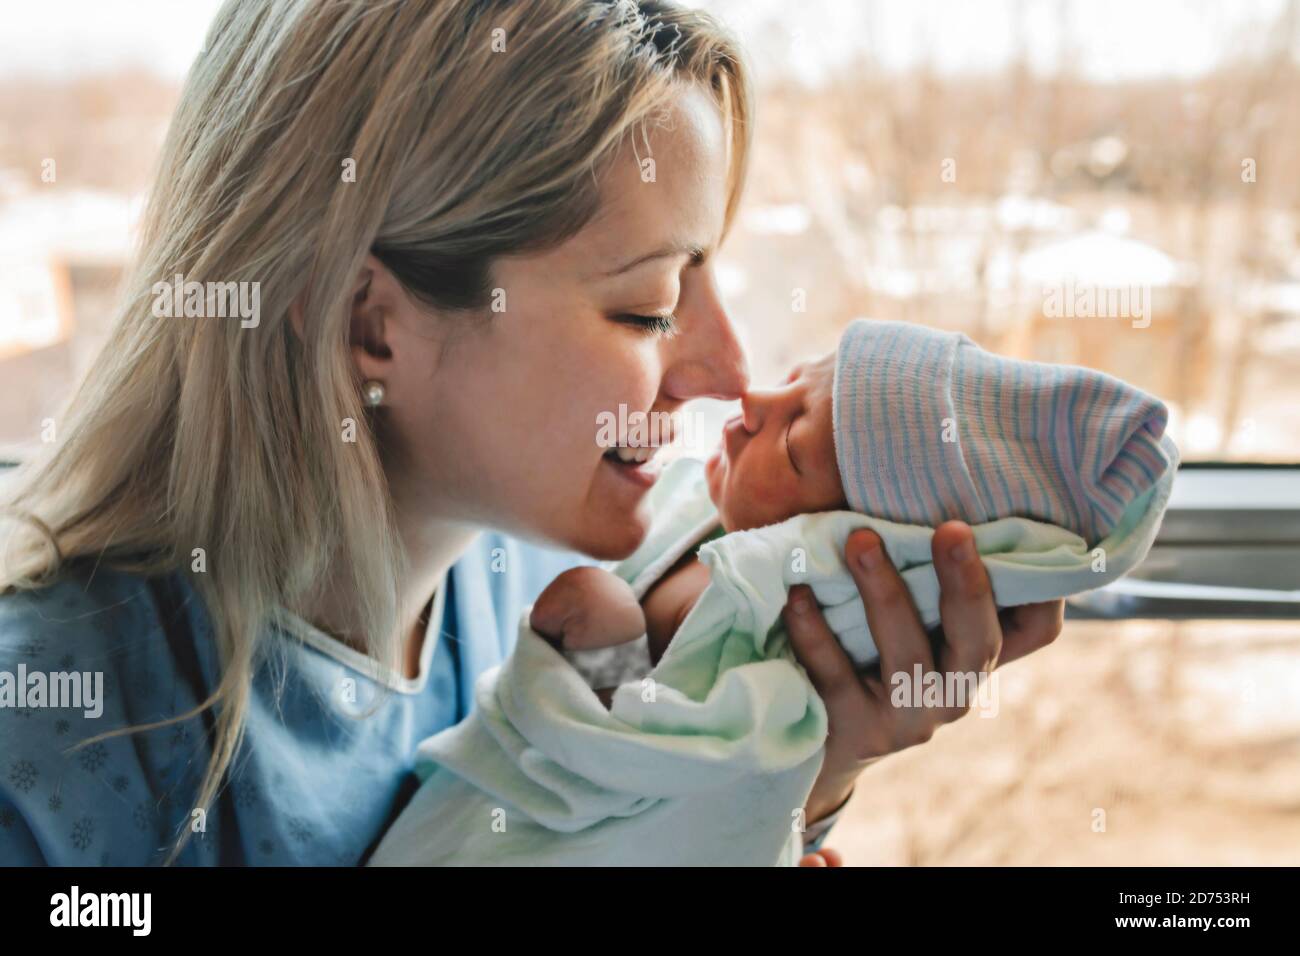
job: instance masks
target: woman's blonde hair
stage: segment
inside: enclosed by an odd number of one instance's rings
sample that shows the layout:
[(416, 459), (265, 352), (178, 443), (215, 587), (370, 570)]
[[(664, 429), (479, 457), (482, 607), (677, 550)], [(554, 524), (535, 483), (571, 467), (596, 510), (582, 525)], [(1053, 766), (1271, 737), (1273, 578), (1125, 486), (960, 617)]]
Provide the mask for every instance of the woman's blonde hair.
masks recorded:
[[(71, 560), (86, 558), (150, 576), (184, 568), (206, 604), (223, 666), (219, 686), (197, 708), (164, 722), (115, 730), (103, 736), (149, 729), (213, 709), (215, 738), (196, 806), (210, 806), (240, 745), (255, 665), (275, 612), (306, 592), (336, 559), (355, 584), (368, 652), (394, 668), (400, 654), (398, 588), (403, 569), (384, 475), (348, 347), (350, 289), (372, 251), (422, 301), (456, 311), (484, 305), (494, 257), (560, 242), (580, 229), (597, 211), (597, 177), (624, 141), (665, 108), (684, 82), (700, 82), (716, 97), (727, 129), (730, 161), (729, 224), (743, 183), (750, 139), (750, 85), (737, 42), (709, 16), (659, 0), (226, 0), (186, 83), (166, 140), (113, 333), (71, 401), (59, 445), (18, 472), (3, 506), (26, 519), (5, 546), (9, 561), (0, 580), (5, 591), (41, 586)], [(186, 282), (258, 283), (261, 322), (248, 329), (237, 319), (155, 318), (155, 285), (180, 274)], [(304, 331), (296, 335), (288, 318), (291, 304), (302, 308)], [(207, 572), (195, 574), (191, 557), (202, 548)], [(340, 440), (346, 421), (356, 422), (355, 442)]]

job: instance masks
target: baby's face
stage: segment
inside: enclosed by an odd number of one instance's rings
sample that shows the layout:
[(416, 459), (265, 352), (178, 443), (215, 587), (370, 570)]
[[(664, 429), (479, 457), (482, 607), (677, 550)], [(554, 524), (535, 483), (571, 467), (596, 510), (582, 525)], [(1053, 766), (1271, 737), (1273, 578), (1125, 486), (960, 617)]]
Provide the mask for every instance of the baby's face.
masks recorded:
[(838, 469), (834, 445), (832, 408), (835, 356), (833, 352), (821, 359), (795, 367), (782, 387), (766, 391), (752, 390), (742, 400), (742, 414), (727, 422), (720, 446), (705, 465), (710, 495), (728, 532), (760, 527), (780, 522), (798, 514), (843, 509), (847, 507)]

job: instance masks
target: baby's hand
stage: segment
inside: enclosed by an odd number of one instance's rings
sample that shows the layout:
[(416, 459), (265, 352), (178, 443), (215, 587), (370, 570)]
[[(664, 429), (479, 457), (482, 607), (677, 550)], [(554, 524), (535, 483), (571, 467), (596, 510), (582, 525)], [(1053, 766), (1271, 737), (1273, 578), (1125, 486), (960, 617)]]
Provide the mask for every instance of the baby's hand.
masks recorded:
[(615, 575), (598, 567), (577, 567), (560, 574), (539, 596), (530, 613), (530, 626), (562, 650), (589, 650), (635, 641), (647, 632), (645, 617), (630, 585)]

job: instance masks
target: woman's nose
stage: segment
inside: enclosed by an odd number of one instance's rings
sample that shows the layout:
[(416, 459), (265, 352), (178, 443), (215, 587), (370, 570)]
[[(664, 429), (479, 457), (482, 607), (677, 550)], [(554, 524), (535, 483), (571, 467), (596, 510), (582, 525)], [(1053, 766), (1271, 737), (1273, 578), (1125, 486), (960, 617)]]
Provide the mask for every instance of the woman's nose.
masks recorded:
[(710, 266), (704, 265), (693, 270), (692, 281), (684, 282), (677, 312), (682, 332), (667, 343), (672, 354), (664, 378), (664, 389), (672, 398), (682, 401), (704, 397), (730, 401), (740, 398), (748, 388), (749, 373), (747, 360), (735, 328), (719, 298)]

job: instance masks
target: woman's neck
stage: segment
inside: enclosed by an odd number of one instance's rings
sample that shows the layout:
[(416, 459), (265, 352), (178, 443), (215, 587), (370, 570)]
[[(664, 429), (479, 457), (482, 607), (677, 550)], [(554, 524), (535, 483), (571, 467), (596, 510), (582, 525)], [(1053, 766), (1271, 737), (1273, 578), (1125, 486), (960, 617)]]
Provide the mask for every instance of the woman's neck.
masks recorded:
[(403, 611), (399, 626), (402, 637), (402, 656), (404, 675), (410, 678), (418, 676), (420, 659), (428, 623), (428, 615), (435, 590), (443, 585), (450, 568), (470, 546), (480, 532), (472, 526), (438, 521), (424, 524), (402, 524), (399, 511), (399, 530), (407, 566), (407, 579), (399, 594)]
[[(419, 501), (403, 495), (396, 485), (393, 489), (396, 525), (406, 570), (398, 592), (400, 615), (398, 622), (401, 667), (406, 677), (418, 676), (429, 608), (436, 589), (441, 585), (451, 567), (469, 547), (480, 532), (476, 526), (429, 517)], [(366, 651), (369, 642), (358, 613), (360, 601), (343, 561), (335, 559), (322, 579), (320, 585), (296, 610), (305, 619), (322, 631), (359, 650)]]

